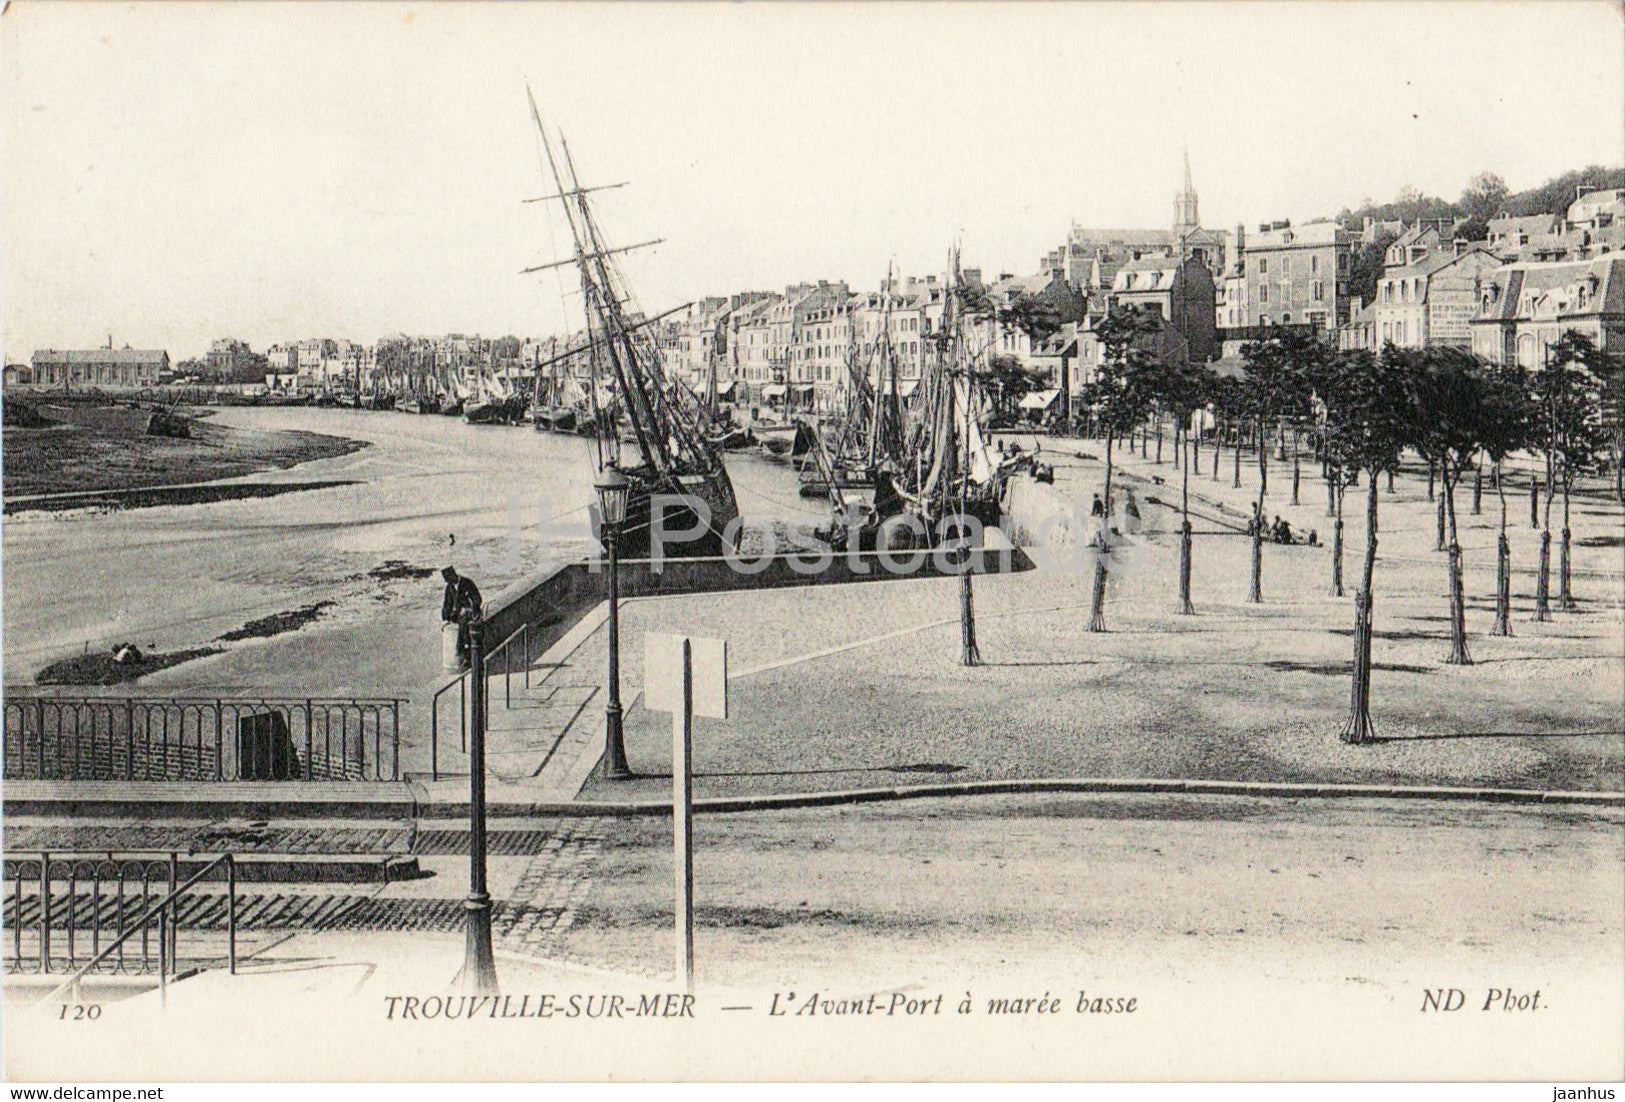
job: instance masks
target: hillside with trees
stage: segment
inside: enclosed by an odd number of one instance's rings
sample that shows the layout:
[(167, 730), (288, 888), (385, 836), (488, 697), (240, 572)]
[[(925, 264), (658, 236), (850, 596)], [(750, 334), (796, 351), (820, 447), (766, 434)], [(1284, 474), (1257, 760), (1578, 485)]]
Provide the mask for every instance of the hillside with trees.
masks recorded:
[(1367, 216), (1377, 220), (1402, 220), (1410, 224), (1420, 219), (1455, 217), (1485, 222), (1502, 210), (1518, 216), (1546, 213), (1562, 214), (1574, 200), (1576, 187), (1611, 188), (1625, 187), (1625, 167), (1592, 166), (1566, 172), (1536, 187), (1512, 194), (1501, 177), (1491, 172), (1480, 172), (1471, 179), (1459, 198), (1452, 200), (1426, 195), (1408, 185), (1390, 202), (1376, 203), (1368, 199), (1357, 208), (1343, 210), (1338, 218), (1346, 222), (1360, 223)]

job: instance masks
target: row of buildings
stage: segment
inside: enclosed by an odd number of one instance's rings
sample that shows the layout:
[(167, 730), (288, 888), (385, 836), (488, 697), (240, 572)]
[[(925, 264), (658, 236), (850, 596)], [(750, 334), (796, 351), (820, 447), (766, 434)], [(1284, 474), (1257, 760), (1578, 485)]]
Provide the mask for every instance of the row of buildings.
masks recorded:
[[(1563, 330), (1580, 329), (1609, 351), (1625, 349), (1625, 189), (1580, 189), (1563, 215), (1490, 217), (1481, 240), (1468, 240), (1465, 220), (1425, 218), (1416, 222), (1272, 222), (1227, 231), (1204, 228), (1188, 159), (1167, 229), (1071, 228), (1063, 245), (1045, 255), (1033, 276), (965, 270), (961, 279), (983, 306), (967, 332), (973, 352), (1006, 358), (1048, 380), (1039, 408), (1058, 395), (1075, 395), (1092, 379), (1102, 353), (1095, 326), (1114, 305), (1137, 305), (1164, 318), (1162, 352), (1203, 362), (1234, 360), (1240, 345), (1282, 325), (1327, 332), (1344, 348), (1456, 346), (1495, 360), (1538, 367)], [(872, 291), (829, 280), (700, 299), (677, 314), (643, 323), (666, 369), (694, 388), (745, 403), (832, 410), (843, 405), (854, 370), (884, 381), (894, 368), (902, 392), (911, 392), (930, 361), (949, 296), (943, 277), (889, 277)], [(210, 372), (230, 377), (263, 359), (265, 385), (279, 389), (400, 389), (429, 374), (443, 380), (486, 374), (522, 384), (540, 374), (587, 374), (583, 333), (539, 339), (463, 335), (386, 338), (372, 345), (324, 338), (274, 343), (262, 357), (234, 338), (215, 341), (206, 358)], [(7, 366), (6, 382), (48, 386), (153, 386), (170, 372), (167, 353), (110, 348), (85, 352), (36, 351), (32, 364)], [(1360, 255), (1387, 240), (1374, 295), (1357, 296), (1354, 273)], [(1035, 302), (1061, 324), (1052, 331), (1029, 324)]]

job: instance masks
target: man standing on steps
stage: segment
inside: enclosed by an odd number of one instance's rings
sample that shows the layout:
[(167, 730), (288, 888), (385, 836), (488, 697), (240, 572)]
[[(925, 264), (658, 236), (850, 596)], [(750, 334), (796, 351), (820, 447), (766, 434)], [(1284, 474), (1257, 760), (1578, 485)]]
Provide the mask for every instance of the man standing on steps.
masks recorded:
[(477, 586), (471, 579), (459, 575), (452, 566), (448, 565), (441, 571), (445, 584), (442, 608), (442, 620), (447, 623), (454, 622), (459, 625), (457, 649), (459, 659), (466, 668), (469, 660), (468, 654), (471, 631), (470, 625), (482, 612), (482, 596)]

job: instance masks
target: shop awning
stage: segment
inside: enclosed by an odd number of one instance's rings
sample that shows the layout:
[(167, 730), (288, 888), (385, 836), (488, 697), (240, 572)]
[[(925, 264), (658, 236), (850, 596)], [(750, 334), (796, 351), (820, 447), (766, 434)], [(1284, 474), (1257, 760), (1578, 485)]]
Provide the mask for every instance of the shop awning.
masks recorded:
[(1019, 407), (1024, 410), (1045, 410), (1054, 402), (1059, 393), (1058, 389), (1030, 392), (1020, 400)]
[(764, 385), (762, 389), (763, 398), (775, 398), (782, 397), (786, 394), (787, 389), (784, 385), (776, 384)]
[(908, 380), (899, 380), (897, 386), (897, 393), (900, 398), (907, 398), (911, 396), (917, 388), (919, 382), (918, 378)]
[(718, 384), (716, 388), (716, 394), (719, 396), (725, 396), (731, 394), (735, 387), (735, 383), (732, 379)]
[(813, 392), (815, 388), (813, 384), (798, 384), (794, 386), (794, 390), (798, 393), (804, 394)]

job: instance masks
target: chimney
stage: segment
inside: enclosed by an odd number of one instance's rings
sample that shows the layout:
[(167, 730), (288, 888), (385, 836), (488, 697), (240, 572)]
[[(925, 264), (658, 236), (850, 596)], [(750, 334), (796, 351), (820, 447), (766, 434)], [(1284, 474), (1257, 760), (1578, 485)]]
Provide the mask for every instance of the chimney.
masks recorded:
[(1464, 239), (1460, 238), (1456, 238), (1453, 242), (1453, 255), (1459, 257), (1465, 254), (1470, 247), (1470, 243)]

